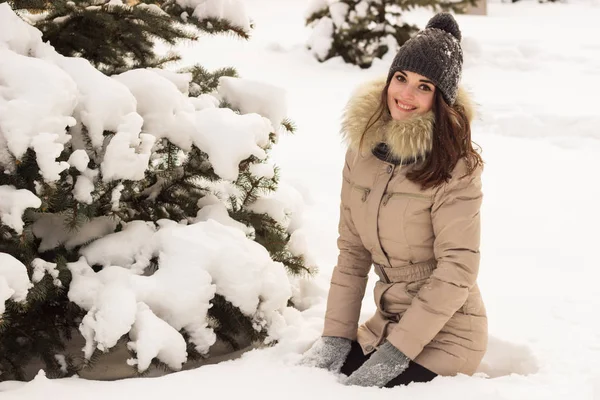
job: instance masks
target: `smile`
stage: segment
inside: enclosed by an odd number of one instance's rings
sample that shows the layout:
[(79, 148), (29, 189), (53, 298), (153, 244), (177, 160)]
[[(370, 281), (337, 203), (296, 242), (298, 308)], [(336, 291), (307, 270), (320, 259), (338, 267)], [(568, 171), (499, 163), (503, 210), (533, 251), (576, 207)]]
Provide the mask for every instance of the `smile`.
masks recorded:
[(411, 106), (403, 103), (396, 99), (395, 98), (395, 103), (398, 108), (404, 111), (411, 111), (416, 110), (417, 107)]

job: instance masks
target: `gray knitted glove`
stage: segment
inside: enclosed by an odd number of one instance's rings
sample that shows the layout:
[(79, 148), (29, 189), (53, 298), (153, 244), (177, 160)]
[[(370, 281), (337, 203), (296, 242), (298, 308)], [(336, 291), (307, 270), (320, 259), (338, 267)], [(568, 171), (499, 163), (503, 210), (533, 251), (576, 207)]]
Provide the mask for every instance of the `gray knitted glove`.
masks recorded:
[(386, 340), (373, 355), (359, 368), (353, 373), (343, 382), (345, 385), (368, 386), (373, 386), (382, 387), (387, 383), (401, 374), (408, 368), (410, 360), (407, 356)]
[(304, 355), (302, 359), (300, 360), (299, 365), (326, 369), (333, 372), (339, 372), (351, 349), (351, 340), (346, 338), (336, 337), (320, 337), (315, 343)]

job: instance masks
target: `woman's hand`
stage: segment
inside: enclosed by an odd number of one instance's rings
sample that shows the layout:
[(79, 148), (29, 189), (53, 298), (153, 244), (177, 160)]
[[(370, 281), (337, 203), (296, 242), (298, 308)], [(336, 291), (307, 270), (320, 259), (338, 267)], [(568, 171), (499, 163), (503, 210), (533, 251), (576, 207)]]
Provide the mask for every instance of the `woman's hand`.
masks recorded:
[(366, 386), (373, 386), (382, 387), (387, 383), (401, 374), (409, 367), (410, 359), (390, 343), (386, 341), (364, 364), (353, 373), (343, 382), (345, 385)]
[(320, 337), (315, 343), (304, 355), (302, 359), (300, 360), (299, 365), (326, 369), (333, 372), (339, 372), (349, 353), (351, 348), (351, 340), (346, 338), (336, 337)]

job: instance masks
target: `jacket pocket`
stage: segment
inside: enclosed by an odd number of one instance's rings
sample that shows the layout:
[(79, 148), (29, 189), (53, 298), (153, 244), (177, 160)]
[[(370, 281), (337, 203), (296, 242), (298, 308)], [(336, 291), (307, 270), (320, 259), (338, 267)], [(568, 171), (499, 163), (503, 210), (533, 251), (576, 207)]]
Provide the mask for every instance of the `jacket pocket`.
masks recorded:
[(382, 206), (386, 206), (390, 200), (401, 198), (412, 199), (431, 202), (433, 196), (419, 193), (401, 192), (390, 192), (385, 194), (382, 201)]
[(359, 193), (361, 201), (364, 203), (367, 199), (369, 194), (370, 194), (371, 189), (367, 187), (359, 185), (349, 180), (348, 178), (344, 177), (344, 178), (353, 191), (357, 191)]
[(408, 282), (405, 287), (405, 292), (411, 299), (415, 297), (418, 293), (421, 288), (422, 287), (428, 282), (430, 278), (424, 278), (412, 282)]
[(399, 319), (399, 316), (407, 310), (411, 303), (412, 298), (406, 295), (405, 289), (406, 283), (404, 282), (390, 283), (379, 281), (375, 284), (374, 293), (374, 298), (377, 308), (382, 315), (389, 319)]
[(375, 285), (374, 290), (374, 298), (375, 304), (377, 308), (381, 313), (383, 315), (388, 318), (395, 316), (393, 313), (389, 313), (386, 309), (387, 308), (384, 302), (384, 296), (387, 291), (391, 289), (394, 284), (392, 283), (385, 283), (381, 281), (377, 281)]
[[(394, 203), (397, 203), (401, 200), (406, 203), (403, 216), (403, 223), (402, 227), (406, 242), (411, 251), (411, 257), (418, 259), (428, 255), (422, 253), (423, 249), (428, 248), (432, 248), (434, 239), (433, 227), (431, 216), (431, 209), (433, 205), (433, 195), (418, 193), (407, 193), (395, 192), (390, 194), (389, 206), (393, 206)], [(413, 252), (415, 247), (418, 248), (417, 253)]]
[(396, 243), (402, 243), (408, 246), (407, 253), (402, 255), (405, 260), (420, 258), (427, 255), (420, 255), (416, 258), (411, 252), (410, 246), (419, 246), (423, 247), (431, 245), (432, 230), (430, 209), (433, 203), (433, 199), (432, 195), (425, 193), (401, 191), (390, 191), (383, 196), (381, 203), (380, 214), (385, 222), (381, 224), (381, 232), (383, 238)]

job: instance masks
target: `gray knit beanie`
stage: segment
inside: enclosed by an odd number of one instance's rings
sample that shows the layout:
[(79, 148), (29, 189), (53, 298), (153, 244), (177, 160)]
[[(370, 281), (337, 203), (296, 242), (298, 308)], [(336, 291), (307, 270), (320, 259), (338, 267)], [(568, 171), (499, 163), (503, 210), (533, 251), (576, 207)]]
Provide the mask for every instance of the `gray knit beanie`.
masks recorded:
[(448, 13), (439, 13), (430, 19), (425, 29), (421, 31), (414, 37), (410, 39), (400, 48), (391, 65), (387, 81), (389, 83), (395, 72), (402, 70), (414, 72), (424, 76), (431, 80), (442, 94), (448, 104), (453, 105), (456, 99), (463, 63), (463, 53), (460, 45), (461, 33), (458, 24), (452, 15)]

